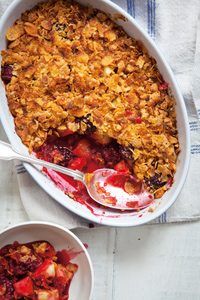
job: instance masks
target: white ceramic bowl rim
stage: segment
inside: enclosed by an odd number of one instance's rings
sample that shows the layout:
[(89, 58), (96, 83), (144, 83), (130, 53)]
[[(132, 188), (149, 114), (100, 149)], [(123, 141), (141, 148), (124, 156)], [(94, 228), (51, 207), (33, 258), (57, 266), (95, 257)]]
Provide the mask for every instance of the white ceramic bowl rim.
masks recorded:
[[(49, 227), (53, 227), (61, 230), (65, 232), (75, 240), (81, 248), (84, 253), (85, 257), (86, 256), (89, 266), (91, 277), (91, 285), (90, 296), (89, 300), (91, 299), (93, 293), (94, 285), (94, 271), (91, 259), (88, 252), (86, 248), (79, 238), (73, 233), (68, 229), (64, 228), (64, 227), (57, 224), (51, 222), (35, 221), (29, 221), (27, 222), (23, 222), (6, 228), (0, 231), (0, 236), (3, 234), (13, 230), (13, 229), (22, 227), (22, 228), (27, 225), (43, 225)], [(14, 243), (14, 240), (13, 241)]]
[[(75, 205), (63, 204), (63, 202), (60, 198), (58, 193), (55, 192), (53, 198), (58, 202), (66, 207), (74, 213), (95, 223), (111, 226), (122, 227), (131, 226), (135, 226), (143, 224), (149, 222), (163, 214), (175, 201), (182, 188), (186, 178), (188, 170), (190, 157), (190, 140), (189, 127), (187, 113), (184, 101), (176, 82), (176, 80), (169, 66), (166, 62), (162, 54), (152, 40), (148, 35), (135, 21), (132, 17), (116, 4), (108, 0), (99, 0), (97, 1), (93, 1), (94, 7), (101, 4), (105, 5), (110, 8), (114, 10), (114, 13), (118, 13), (122, 15), (134, 26), (136, 31), (140, 31), (141, 35), (146, 42), (155, 54), (162, 62), (167, 74), (168, 78), (172, 81), (174, 90), (176, 93), (176, 99), (178, 99), (178, 105), (180, 106), (182, 117), (185, 127), (185, 154), (182, 171), (182, 175), (179, 179), (171, 197), (163, 207), (156, 209), (153, 213), (146, 215), (142, 218), (138, 218), (137, 220), (129, 218), (129, 221), (122, 221), (118, 222), (117, 218), (111, 220), (104, 218), (98, 218), (91, 214), (86, 216), (85, 212)], [(35, 168), (27, 164), (24, 164), (27, 170), (39, 185), (48, 193), (52, 196), (49, 190), (49, 185), (41, 181), (41, 176), (37, 173), (39, 173)], [(0, 21), (0, 30), (2, 29), (7, 18), (17, 7), (24, 0), (14, 0), (2, 17)], [(1, 120), (4, 128), (11, 143), (12, 143), (14, 139), (13, 134), (11, 130), (7, 129), (8, 122), (4, 114), (1, 114)], [(86, 1), (82, 0), (77, 1), (83, 3), (87, 5), (91, 0)]]

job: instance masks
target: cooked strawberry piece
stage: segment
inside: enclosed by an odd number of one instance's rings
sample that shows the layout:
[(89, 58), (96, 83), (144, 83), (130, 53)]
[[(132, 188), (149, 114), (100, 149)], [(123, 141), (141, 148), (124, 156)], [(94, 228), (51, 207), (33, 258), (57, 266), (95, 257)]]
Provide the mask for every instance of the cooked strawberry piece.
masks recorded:
[(131, 110), (127, 109), (125, 111), (125, 116), (128, 116), (126, 117), (133, 115), (133, 112)]
[(116, 164), (114, 168), (116, 171), (128, 174), (130, 173), (129, 168), (125, 161), (123, 160), (120, 161), (120, 162)]
[(141, 117), (137, 117), (136, 119), (135, 117), (135, 123), (137, 124), (141, 124), (142, 122), (142, 118)]
[(79, 170), (82, 171), (85, 166), (86, 166), (87, 162), (86, 158), (84, 157), (77, 157), (73, 159), (69, 162), (68, 167), (75, 170)]
[(18, 297), (27, 297), (33, 295), (34, 292), (33, 287), (33, 283), (30, 277), (27, 277), (19, 281), (14, 284), (15, 294)]
[(90, 161), (87, 165), (87, 172), (90, 173), (91, 173), (100, 168), (100, 167), (96, 162)]
[(88, 158), (91, 156), (91, 150), (90, 143), (89, 141), (85, 139), (81, 139), (73, 151), (73, 154), (79, 157), (83, 157)]
[(116, 187), (123, 188), (124, 188), (124, 185), (126, 180), (126, 176), (125, 176), (122, 174), (115, 174), (110, 176), (109, 176), (106, 181), (106, 184), (109, 184)]
[(42, 276), (46, 277), (47, 278), (56, 276), (55, 275), (55, 267), (54, 262), (50, 259), (46, 259), (36, 270), (33, 274), (33, 276), (31, 277), (36, 278)]
[(142, 181), (137, 180), (135, 177), (127, 175), (123, 173), (119, 174), (114, 174), (108, 177), (106, 181), (106, 184), (110, 184), (110, 185), (124, 189), (124, 191), (128, 193), (129, 194), (138, 194), (141, 192), (142, 188)]
[(169, 85), (167, 82), (164, 82), (160, 84), (158, 88), (159, 88), (160, 91), (164, 91), (168, 89)]

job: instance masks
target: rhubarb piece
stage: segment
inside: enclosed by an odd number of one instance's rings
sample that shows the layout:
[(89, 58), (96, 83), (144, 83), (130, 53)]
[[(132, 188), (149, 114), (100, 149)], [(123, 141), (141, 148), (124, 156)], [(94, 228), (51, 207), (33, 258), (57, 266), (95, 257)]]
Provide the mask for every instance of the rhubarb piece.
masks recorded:
[(30, 277), (25, 277), (25, 278), (19, 281), (14, 284), (15, 294), (18, 297), (28, 297), (32, 295), (33, 295), (34, 292), (33, 287), (33, 283)]
[(110, 176), (109, 176), (106, 181), (106, 184), (109, 184), (115, 187), (118, 187), (124, 189), (124, 187), (126, 180), (126, 176), (121, 174), (114, 174)]
[(82, 171), (86, 164), (87, 164), (87, 160), (83, 157), (78, 157), (73, 159), (69, 162), (68, 167), (75, 170), (77, 170)]
[(73, 149), (73, 154), (77, 156), (82, 157), (89, 158), (91, 155), (90, 143), (89, 142), (87, 139), (81, 139), (78, 143), (78, 144), (74, 150)]

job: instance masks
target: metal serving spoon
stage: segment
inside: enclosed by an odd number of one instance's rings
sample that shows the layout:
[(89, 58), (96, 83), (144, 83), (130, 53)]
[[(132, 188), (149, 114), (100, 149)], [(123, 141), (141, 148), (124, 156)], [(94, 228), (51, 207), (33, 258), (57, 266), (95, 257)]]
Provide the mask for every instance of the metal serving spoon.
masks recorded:
[(91, 173), (87, 173), (85, 174), (77, 170), (73, 170), (56, 164), (51, 163), (35, 158), (23, 155), (17, 152), (10, 144), (0, 141), (0, 160), (12, 160), (16, 159), (25, 162), (38, 165), (55, 170), (56, 171), (67, 175), (74, 178), (74, 179), (82, 182), (85, 186), (91, 198), (95, 201), (104, 206), (111, 208), (123, 210), (127, 210), (140, 209), (147, 207), (153, 200), (153, 196), (147, 191), (143, 190), (138, 194), (129, 194), (120, 188), (107, 183), (108, 178), (119, 174), (118, 172), (112, 169), (99, 169)]

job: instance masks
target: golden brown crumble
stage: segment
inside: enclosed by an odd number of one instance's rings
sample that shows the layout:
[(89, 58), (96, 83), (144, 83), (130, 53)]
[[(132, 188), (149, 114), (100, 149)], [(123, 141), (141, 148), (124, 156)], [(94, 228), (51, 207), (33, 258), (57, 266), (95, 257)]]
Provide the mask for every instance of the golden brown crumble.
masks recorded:
[[(130, 37), (105, 14), (97, 10), (81, 6), (75, 2), (58, 0), (39, 4), (31, 10), (24, 13), (7, 32), (8, 48), (2, 52), (2, 67), (12, 66), (12, 77), (10, 82), (6, 84), (6, 90), (9, 106), (14, 118), (17, 132), (24, 144), (28, 146), (31, 151), (42, 145), (46, 140), (48, 136), (54, 135), (58, 136), (67, 129), (84, 134), (88, 129), (84, 122), (77, 122), (77, 118), (86, 117), (96, 130), (92, 135), (101, 143), (106, 143), (112, 138), (116, 139), (118, 143), (131, 149), (134, 161), (134, 173), (141, 179), (161, 174), (161, 180), (166, 181), (176, 171), (176, 161), (179, 150), (176, 125), (175, 102), (168, 90), (157, 68), (155, 60), (150, 57), (142, 45)], [(161, 188), (159, 192), (159, 197), (165, 190)]]

